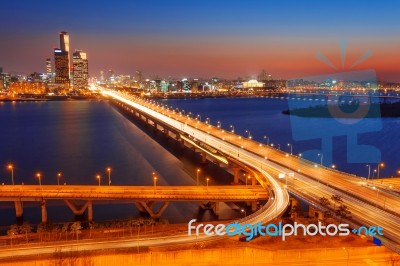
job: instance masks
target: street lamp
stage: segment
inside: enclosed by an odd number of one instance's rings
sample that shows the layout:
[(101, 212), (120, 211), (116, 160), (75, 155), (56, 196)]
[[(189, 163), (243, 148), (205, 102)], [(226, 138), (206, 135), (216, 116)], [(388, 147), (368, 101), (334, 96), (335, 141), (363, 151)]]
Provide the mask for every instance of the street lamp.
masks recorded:
[(318, 153), (318, 157), (321, 157), (320, 164), (322, 167), (323, 163), (323, 153)]
[(41, 177), (42, 177), (41, 173), (37, 173), (36, 176), (38, 179), (40, 188), (41, 190)]
[(267, 141), (267, 145), (269, 145), (269, 137), (268, 136), (264, 136), (264, 139), (268, 140)]
[(209, 184), (210, 178), (207, 177), (206, 180), (206, 184), (208, 190), (208, 186)]
[(279, 151), (281, 148), (280, 149), (280, 144), (277, 144), (278, 146)]
[(290, 154), (293, 155), (293, 147), (291, 143), (288, 143), (287, 146), (290, 147)]
[(61, 179), (62, 173), (60, 172), (58, 172), (57, 177), (57, 183), (59, 187), (60, 181), (60, 177)]
[(157, 178), (157, 176), (155, 176), (153, 177), (154, 185), (154, 190), (156, 190)]
[(111, 181), (111, 168), (109, 167), (106, 169), (108, 173), (108, 184), (110, 187)]
[(11, 175), (12, 183), (14, 186), (14, 178), (13, 169), (14, 169), (12, 164), (10, 164), (6, 167), (11, 170)]
[(101, 182), (101, 177), (98, 173), (98, 175), (96, 175), (96, 177), (98, 180), (98, 185), (100, 188)]
[(378, 165), (377, 178), (381, 177), (380, 176), (380, 169), (382, 166), (382, 168), (386, 165), (382, 162), (381, 161)]
[(245, 209), (241, 209), (241, 212), (244, 213), (245, 218), (247, 215), (246, 214), (246, 210)]
[(249, 174), (246, 179), (245, 177), (245, 182), (247, 188), (248, 185), (248, 179), (251, 179), (251, 177)]
[(220, 128), (221, 128), (221, 122), (219, 121), (217, 121), (217, 127)]
[(230, 125), (231, 131), (233, 134), (235, 131), (234, 126), (232, 125)]
[(347, 252), (347, 266), (348, 266), (349, 262), (349, 250), (344, 247), (343, 249)]
[(206, 120), (206, 124), (211, 124), (210, 120), (211, 119), (207, 117)]
[(368, 167), (368, 176), (367, 180), (369, 180), (371, 172), (371, 166), (372, 165), (368, 164), (365, 166)]
[(202, 171), (198, 168), (196, 171), (196, 184), (198, 187), (199, 183), (199, 173)]
[(251, 139), (252, 139), (252, 138), (250, 130), (245, 130), (246, 133), (248, 133), (248, 138)]

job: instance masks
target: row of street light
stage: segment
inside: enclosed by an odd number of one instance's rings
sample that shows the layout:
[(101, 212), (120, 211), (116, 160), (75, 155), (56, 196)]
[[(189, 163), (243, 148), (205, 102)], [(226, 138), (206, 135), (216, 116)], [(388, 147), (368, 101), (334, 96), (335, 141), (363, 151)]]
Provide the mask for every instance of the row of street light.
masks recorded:
[[(14, 178), (14, 165), (10, 163), (10, 164), (7, 165), (7, 170), (8, 168), (11, 172), (11, 177), (12, 185), (15, 185)], [(108, 185), (111, 185), (111, 171), (112, 171), (111, 167), (107, 167), (106, 170), (106, 171), (108, 174)], [(38, 178), (38, 181), (41, 188), (41, 180), (43, 176), (42, 173), (38, 172), (35, 175), (36, 178)], [(60, 180), (62, 177), (62, 172), (58, 172), (56, 176), (57, 180), (57, 185), (60, 185)], [(100, 187), (101, 183), (101, 175), (97, 173), (96, 178), (98, 180), (98, 184)]]

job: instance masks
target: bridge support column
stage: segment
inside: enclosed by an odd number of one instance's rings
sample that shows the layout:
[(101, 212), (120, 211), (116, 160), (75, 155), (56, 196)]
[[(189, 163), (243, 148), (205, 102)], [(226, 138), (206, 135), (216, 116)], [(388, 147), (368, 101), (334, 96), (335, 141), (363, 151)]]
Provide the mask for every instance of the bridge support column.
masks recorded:
[(88, 201), (87, 208), (88, 221), (90, 222), (93, 221), (93, 206), (92, 201)]
[(17, 218), (21, 218), (23, 215), (23, 205), (21, 201), (19, 199), (18, 201), (14, 201), (15, 208), (16, 214), (16, 216)]
[(251, 211), (254, 212), (257, 210), (257, 202), (256, 201), (252, 201), (251, 204)]
[(169, 205), (169, 202), (163, 202), (161, 206), (158, 210), (154, 210), (153, 207), (155, 203), (154, 201), (149, 201), (151, 202), (138, 202), (134, 204), (138, 207), (138, 208), (140, 212), (147, 212), (150, 216), (152, 218), (159, 218), (165, 210)]
[(202, 160), (201, 161), (202, 163), (206, 163), (207, 159), (206, 154), (207, 153), (203, 151), (202, 153), (201, 151)]
[(42, 223), (47, 223), (47, 217), (48, 219), (47, 215), (46, 202), (47, 201), (43, 200), (41, 202), (41, 219)]
[[(81, 206), (77, 206), (77, 204), (71, 200), (64, 200), (64, 201), (73, 213), (74, 215), (79, 216), (83, 215), (89, 204), (89, 201), (85, 202), (86, 203)], [(90, 203), (91, 205), (91, 202)]]
[(239, 182), (239, 180), (240, 168), (236, 167), (233, 167), (233, 177), (234, 177), (232, 185), (233, 184), (238, 184)]

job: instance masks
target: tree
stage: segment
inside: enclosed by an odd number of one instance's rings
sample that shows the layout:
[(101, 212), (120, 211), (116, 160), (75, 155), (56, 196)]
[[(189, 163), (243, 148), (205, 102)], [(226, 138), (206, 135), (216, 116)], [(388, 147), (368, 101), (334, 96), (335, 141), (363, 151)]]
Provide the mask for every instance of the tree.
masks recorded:
[(21, 225), (23, 226), (20, 226), (20, 231), (23, 233), (25, 233), (26, 242), (28, 242), (28, 234), (30, 234), (32, 230), (32, 228), (30, 224), (28, 223), (30, 222), (25, 222)]
[(81, 234), (80, 230), (82, 229), (81, 222), (79, 221), (74, 222), (71, 226), (71, 231), (76, 234), (76, 237), (78, 241), (78, 236), (80, 232)]
[(336, 211), (336, 215), (345, 219), (351, 217), (351, 212), (348, 208), (348, 207), (342, 204), (341, 204)]
[(343, 201), (341, 196), (336, 194), (334, 195), (332, 195), (331, 198), (334, 202), (334, 206), (333, 209), (337, 208), (336, 207), (336, 204), (340, 205)]
[(326, 208), (331, 204), (329, 199), (325, 197), (321, 197), (320, 200), (320, 205), (321, 205)]
[(61, 229), (62, 233), (65, 233), (66, 240), (67, 242), (67, 238), (69, 229), (69, 223), (64, 223)]
[(11, 245), (12, 247), (14, 237), (17, 235), (18, 235), (18, 226), (14, 224), (15, 225), (11, 225), (9, 230), (7, 230), (7, 235), (10, 237), (11, 241)]

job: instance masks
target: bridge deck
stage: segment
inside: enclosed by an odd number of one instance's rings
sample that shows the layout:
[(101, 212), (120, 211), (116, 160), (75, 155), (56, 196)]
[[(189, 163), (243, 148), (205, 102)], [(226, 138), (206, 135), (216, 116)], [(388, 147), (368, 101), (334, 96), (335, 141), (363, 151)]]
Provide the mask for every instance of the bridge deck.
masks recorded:
[(260, 186), (202, 186), (109, 186), (69, 185), (14, 185), (4, 185), (0, 187), (0, 201), (13, 201), (17, 200), (28, 201), (39, 201), (43, 199), (64, 199), (87, 200), (128, 200), (147, 201), (151, 200), (158, 201), (247, 201), (267, 199), (268, 195), (267, 191)]

